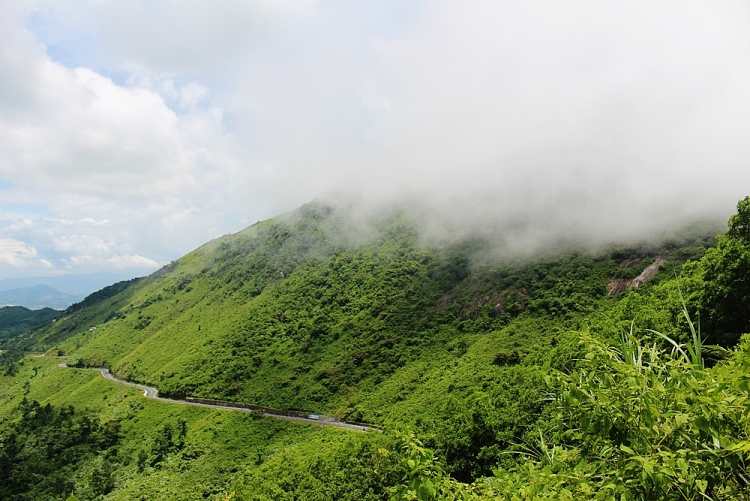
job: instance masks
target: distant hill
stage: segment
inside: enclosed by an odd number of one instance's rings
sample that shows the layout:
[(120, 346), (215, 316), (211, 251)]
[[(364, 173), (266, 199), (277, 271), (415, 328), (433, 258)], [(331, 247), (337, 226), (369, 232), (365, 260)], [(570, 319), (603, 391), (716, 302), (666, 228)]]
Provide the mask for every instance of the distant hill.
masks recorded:
[(0, 341), (17, 336), (47, 322), (51, 321), (58, 316), (61, 312), (50, 308), (45, 308), (33, 310), (20, 306), (5, 306), (0, 309)]
[(69, 295), (83, 297), (114, 283), (140, 276), (148, 275), (155, 270), (149, 269), (131, 269), (118, 272), (107, 272), (83, 274), (69, 274), (53, 276), (41, 276), (0, 279), (0, 292), (28, 287), (32, 287), (42, 284)]
[(63, 293), (46, 285), (37, 285), (33, 287), (26, 287), (0, 292), (0, 306), (22, 306), (33, 309), (40, 308), (45, 308), (64, 309), (72, 304), (81, 300), (82, 296)]

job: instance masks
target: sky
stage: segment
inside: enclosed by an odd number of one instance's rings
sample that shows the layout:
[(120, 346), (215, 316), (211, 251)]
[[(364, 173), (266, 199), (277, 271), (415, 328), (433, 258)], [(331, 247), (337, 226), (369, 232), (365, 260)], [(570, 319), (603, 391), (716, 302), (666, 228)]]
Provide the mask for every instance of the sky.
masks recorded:
[(450, 235), (476, 231), (499, 236), (509, 245), (539, 247), (560, 236), (596, 242), (639, 237), (696, 219), (727, 220), (738, 200), (750, 193), (750, 4), (746, 1), (431, 1), (156, 0), (3, 0), (0, 4), (0, 279), (27, 276), (106, 272), (144, 274), (213, 239), (314, 200), (355, 200), (362, 206), (376, 208), (400, 203), (419, 205), (432, 232)]

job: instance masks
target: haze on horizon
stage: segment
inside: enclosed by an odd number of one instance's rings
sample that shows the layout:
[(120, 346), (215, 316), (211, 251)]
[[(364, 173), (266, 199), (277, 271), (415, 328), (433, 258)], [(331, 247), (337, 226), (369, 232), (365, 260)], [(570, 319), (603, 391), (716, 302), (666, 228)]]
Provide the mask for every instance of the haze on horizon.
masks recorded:
[(252, 1), (248, 2), (7, 0), (0, 4), (0, 279), (24, 276), (155, 269), (213, 238), (289, 210), (311, 200), (356, 200), (369, 208), (408, 203), (421, 208), (432, 231), (500, 233), (539, 245), (563, 236), (593, 242), (640, 237), (697, 219), (724, 222), (750, 189), (750, 6), (742, 1), (664, 1), (384, 2)]

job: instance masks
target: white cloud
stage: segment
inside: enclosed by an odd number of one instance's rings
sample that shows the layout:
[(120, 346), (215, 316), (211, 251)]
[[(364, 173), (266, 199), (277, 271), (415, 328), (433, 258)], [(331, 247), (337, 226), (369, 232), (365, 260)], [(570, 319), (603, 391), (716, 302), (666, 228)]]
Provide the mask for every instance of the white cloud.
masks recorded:
[(28, 265), (28, 258), (32, 258), (37, 255), (35, 247), (28, 246), (23, 242), (11, 239), (0, 239), (0, 263), (9, 265), (15, 268), (19, 268)]
[[(0, 175), (21, 187), (32, 182), (38, 187), (54, 191), (68, 190), (80, 194), (108, 197), (147, 197), (190, 190), (195, 187), (196, 151), (197, 143), (187, 147), (180, 136), (180, 119), (168, 108), (157, 94), (142, 88), (129, 89), (117, 86), (107, 79), (87, 69), (68, 70), (53, 62), (47, 60), (44, 65), (54, 68), (39, 75), (35, 98), (43, 108), (28, 116), (20, 123), (0, 122), (0, 143), (5, 144), (4, 159), (0, 165)], [(42, 95), (53, 95), (53, 100), (43, 100)], [(204, 115), (190, 120), (213, 119)]]
[(70, 253), (100, 252), (105, 253), (109, 251), (115, 244), (111, 241), (107, 242), (100, 238), (88, 235), (79, 235), (75, 234), (71, 235), (57, 236), (52, 233), (51, 237), (55, 250), (59, 252)]
[(612, 238), (637, 234), (701, 215), (725, 219), (750, 185), (750, 53), (750, 8), (745, 2), (653, 2), (575, 1), (560, 5), (547, 2), (474, 2), (410, 1), (394, 3), (250, 2), (153, 2), (9, 0), (0, 6), (0, 233), (35, 248), (40, 259), (79, 271), (119, 265), (145, 255), (151, 266), (173, 259), (201, 244), (206, 236), (230, 232), (334, 190), (357, 191), (376, 206), (394, 198), (421, 202), (433, 216), (432, 227), (490, 231), (525, 221), (527, 229), (513, 237), (520, 242), (548, 234)]
[(100, 267), (122, 269), (130, 268), (139, 270), (148, 269), (154, 270), (160, 266), (156, 261), (136, 254), (132, 255), (123, 255), (115, 254), (110, 257), (104, 258), (99, 255), (93, 254), (74, 254), (60, 260), (64, 268), (69, 269), (74, 269), (84, 267)]
[[(17, 1), (0, 9), (0, 180), (6, 184), (0, 206), (0, 228), (4, 234), (33, 242), (48, 263), (63, 263), (68, 270), (96, 271), (97, 267), (120, 266), (156, 266), (156, 261), (143, 255), (158, 256), (159, 261), (172, 259), (203, 242), (190, 228), (191, 224), (222, 225), (228, 207), (222, 194), (229, 169), (234, 168), (222, 124), (222, 111), (214, 107), (200, 108), (201, 102), (210, 94), (207, 86), (195, 81), (183, 85), (168, 98), (182, 105), (180, 113), (170, 108), (156, 89), (121, 85), (87, 67), (70, 68), (51, 59), (44, 48), (21, 24), (26, 13)], [(1, 262), (18, 267), (19, 259), (6, 256)], [(14, 270), (0, 267), (0, 275)], [(156, 75), (155, 81), (166, 81)]]
[(116, 268), (155, 268), (159, 266), (157, 262), (136, 254), (131, 256), (122, 256), (116, 255), (108, 259), (106, 262), (111, 264)]
[(182, 108), (190, 108), (194, 107), (209, 96), (209, 88), (198, 82), (191, 82), (181, 88), (179, 94), (179, 103)]
[(9, 229), (12, 231), (18, 231), (24, 229), (29, 228), (33, 226), (33, 222), (30, 218), (26, 217), (24, 217), (19, 221), (15, 223), (12, 224)]

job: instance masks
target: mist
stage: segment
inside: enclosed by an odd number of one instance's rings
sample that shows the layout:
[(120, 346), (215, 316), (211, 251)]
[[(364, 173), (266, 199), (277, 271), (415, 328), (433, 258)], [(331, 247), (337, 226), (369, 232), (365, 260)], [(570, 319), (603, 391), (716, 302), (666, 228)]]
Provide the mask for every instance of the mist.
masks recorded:
[(750, 21), (747, 4), (642, 4), (579, 3), (563, 8), (540, 2), (522, 6), (503, 3), (492, 9), (477, 5), (435, 9), (417, 36), (408, 40), (384, 43), (381, 50), (390, 55), (392, 87), (411, 89), (407, 99), (391, 98), (383, 102), (410, 118), (372, 128), (388, 136), (388, 149), (373, 151), (366, 167), (358, 167), (349, 190), (339, 190), (338, 196), (351, 196), (371, 210), (391, 204), (419, 207), (430, 235), (440, 239), (478, 234), (513, 252), (528, 252), (556, 244), (599, 246), (615, 242), (656, 239), (697, 220), (721, 229), (737, 202), (750, 190), (750, 144), (745, 139), (750, 131), (750, 100), (744, 88), (750, 81)]
[(5, 277), (34, 274), (77, 273), (162, 265), (213, 238), (290, 210), (316, 198), (363, 216), (398, 206), (418, 212), (431, 239), (452, 239), (478, 234), (510, 252), (534, 251), (563, 243), (592, 246), (653, 238), (697, 220), (723, 225), (740, 199), (750, 193), (750, 8), (745, 2), (430, 2), (319, 3), (315, 1), (183, 3), (60, 2), (11, 0), (2, 7), (0, 82), (0, 273)]

